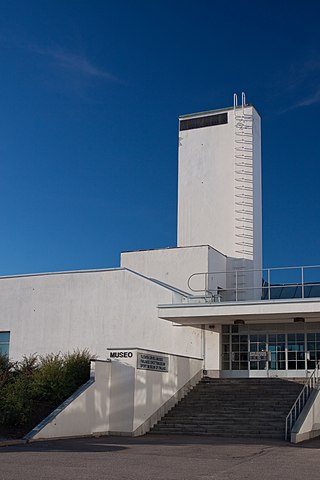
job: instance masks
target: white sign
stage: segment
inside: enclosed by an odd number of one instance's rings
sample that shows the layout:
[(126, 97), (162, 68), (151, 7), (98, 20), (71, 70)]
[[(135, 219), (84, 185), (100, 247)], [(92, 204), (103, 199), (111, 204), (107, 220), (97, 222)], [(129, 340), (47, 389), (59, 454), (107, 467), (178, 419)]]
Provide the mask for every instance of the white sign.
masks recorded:
[(137, 357), (137, 368), (140, 369), (157, 371), (162, 372), (168, 372), (168, 358), (167, 356), (151, 354), (147, 353), (142, 353), (138, 352)]
[(267, 352), (265, 351), (263, 352), (250, 352), (250, 361), (265, 361), (267, 358)]

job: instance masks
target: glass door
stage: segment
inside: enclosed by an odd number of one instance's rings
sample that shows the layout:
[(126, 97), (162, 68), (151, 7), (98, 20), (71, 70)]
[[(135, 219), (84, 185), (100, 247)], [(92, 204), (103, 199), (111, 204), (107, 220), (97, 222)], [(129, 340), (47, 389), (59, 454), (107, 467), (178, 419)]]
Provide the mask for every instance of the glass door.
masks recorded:
[(307, 368), (306, 362), (307, 358), (305, 344), (305, 333), (287, 333), (287, 367), (289, 376), (305, 376)]
[(268, 363), (267, 342), (267, 334), (249, 334), (249, 368), (251, 376), (267, 376)]
[(251, 333), (246, 327), (233, 326), (224, 326), (222, 332), (222, 369), (226, 377), (229, 371), (230, 375), (227, 376), (258, 377), (305, 377), (308, 371), (312, 371), (315, 367), (317, 361), (320, 361), (320, 332), (292, 332), (281, 333), (273, 332), (267, 333), (266, 331)]
[(268, 368), (271, 373), (275, 371), (282, 371), (286, 369), (286, 343), (285, 334), (268, 334)]

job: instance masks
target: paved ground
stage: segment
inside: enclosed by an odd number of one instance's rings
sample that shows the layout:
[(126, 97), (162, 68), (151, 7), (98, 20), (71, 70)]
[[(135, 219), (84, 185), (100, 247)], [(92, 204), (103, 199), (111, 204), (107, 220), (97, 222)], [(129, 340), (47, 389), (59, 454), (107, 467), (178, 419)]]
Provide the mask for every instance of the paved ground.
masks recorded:
[(269, 440), (265, 441), (240, 439), (222, 439), (215, 437), (158, 436), (150, 435), (134, 439), (121, 437), (106, 437), (34, 443), (0, 448), (0, 480), (7, 480), (120, 480), (125, 479), (136, 480), (187, 480), (191, 479), (212, 480), (274, 480), (280, 478), (284, 480), (301, 480), (301, 478), (320, 478), (320, 440), (315, 440), (295, 446), (285, 442)]

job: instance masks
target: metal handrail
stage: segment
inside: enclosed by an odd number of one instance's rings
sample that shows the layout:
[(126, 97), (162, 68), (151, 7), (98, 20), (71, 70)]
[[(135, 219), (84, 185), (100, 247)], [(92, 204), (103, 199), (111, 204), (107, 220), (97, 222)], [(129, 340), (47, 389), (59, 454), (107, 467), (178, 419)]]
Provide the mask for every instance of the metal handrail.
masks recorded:
[[(287, 288), (294, 287), (301, 287), (301, 298), (305, 298), (305, 287), (320, 285), (318, 282), (305, 282), (305, 270), (316, 269), (316, 268), (320, 269), (320, 265), (312, 265), (310, 266), (298, 266), (280, 267), (270, 268), (238, 270), (207, 272), (197, 272), (192, 274), (188, 279), (187, 283), (190, 290), (197, 293), (204, 292), (205, 295), (214, 293), (213, 291), (208, 289), (208, 280), (209, 276), (228, 275), (234, 275), (235, 279), (236, 288), (222, 288), (224, 292), (234, 292), (236, 297), (236, 302), (238, 299), (238, 293), (251, 290), (260, 290), (264, 292), (267, 291), (269, 301), (271, 298), (271, 290), (280, 287)], [(301, 281), (298, 283), (280, 283), (272, 285), (271, 282), (271, 273), (274, 271), (278, 272), (287, 270), (292, 270), (300, 271), (300, 277)], [(259, 271), (262, 275), (266, 273), (267, 278), (266, 282), (260, 286), (249, 286), (241, 287), (239, 283), (239, 277), (249, 273), (254, 273)], [(198, 276), (205, 276), (205, 288), (197, 289), (193, 288), (190, 284), (191, 280)]]
[(289, 436), (291, 433), (292, 429), (303, 409), (306, 403), (309, 398), (311, 393), (319, 381), (319, 374), (320, 362), (318, 362), (314, 370), (311, 374), (290, 410), (286, 418), (285, 425), (285, 440), (289, 440)]

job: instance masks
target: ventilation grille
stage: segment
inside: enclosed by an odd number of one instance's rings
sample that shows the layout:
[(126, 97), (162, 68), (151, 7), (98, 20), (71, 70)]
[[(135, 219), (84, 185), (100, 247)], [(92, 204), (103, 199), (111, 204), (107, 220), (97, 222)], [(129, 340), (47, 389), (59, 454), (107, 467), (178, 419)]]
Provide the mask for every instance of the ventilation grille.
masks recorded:
[(228, 122), (228, 113), (223, 113), (219, 114), (207, 116), (184, 120), (180, 120), (180, 131), (200, 128), (225, 124), (229, 123)]

